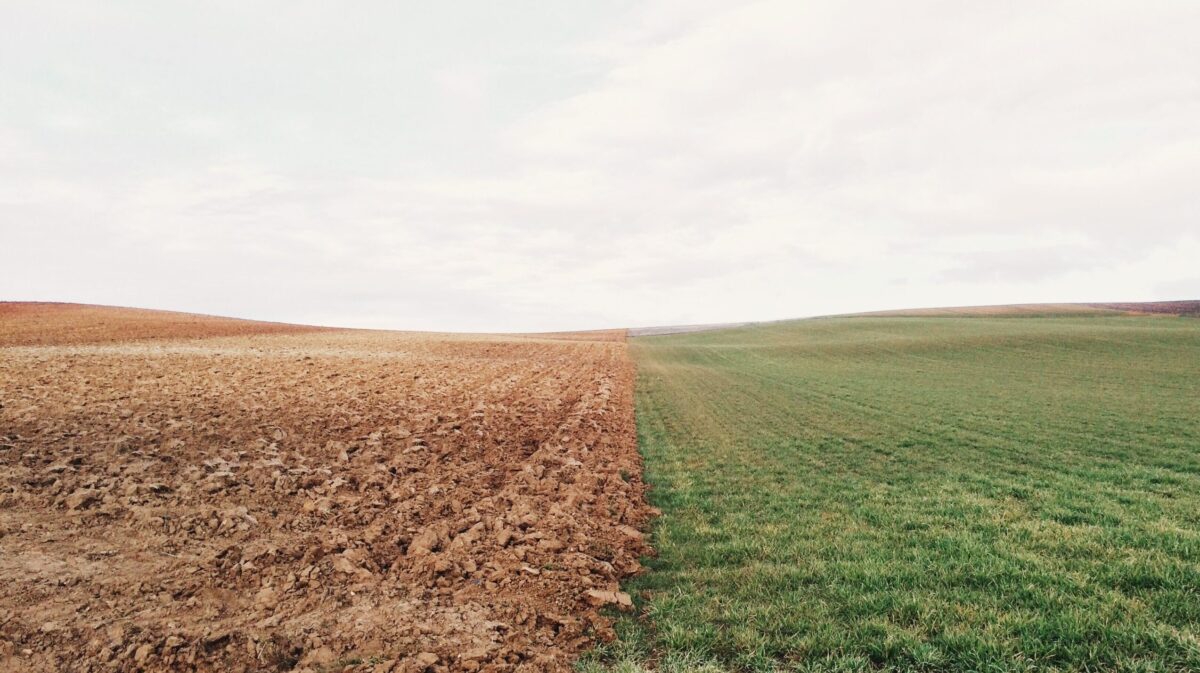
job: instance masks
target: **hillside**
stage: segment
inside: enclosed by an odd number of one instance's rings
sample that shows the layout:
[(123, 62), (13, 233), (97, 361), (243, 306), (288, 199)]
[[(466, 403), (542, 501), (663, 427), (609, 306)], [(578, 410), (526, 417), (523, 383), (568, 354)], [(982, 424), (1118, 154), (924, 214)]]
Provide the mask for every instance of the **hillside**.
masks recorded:
[(80, 304), (35, 302), (0, 302), (0, 346), (27, 345), (58, 345), (120, 342), (159, 339), (191, 339), (230, 336), (244, 336), (270, 334), (296, 334), (322, 331), (327, 328), (246, 320), (168, 311)]
[(623, 623), (623, 640), (595, 655), (588, 669), (634, 670), (652, 663), (661, 670), (802, 671), (1200, 671), (1200, 570), (1200, 321), (1128, 316), (1111, 309), (1051, 309), (1038, 307), (997, 316), (879, 317), (827, 318), (633, 340), (639, 375), (636, 413), (652, 503), (664, 511), (652, 540), (659, 555), (629, 587), (649, 620)]
[[(1013, 304), (1007, 305), (919, 308), (888, 310), (818, 317), (1039, 317), (1101, 315), (1156, 315), (1200, 317), (1200, 300), (1158, 302)], [(731, 329), (753, 325), (764, 326), (788, 322), (788, 320), (718, 323), (630, 328), (627, 334), (631, 337), (662, 336)]]
[(1017, 304), (1007, 305), (950, 307), (891, 310), (852, 314), (856, 316), (881, 317), (1039, 317), (1098, 315), (1127, 315), (1200, 316), (1200, 301), (1172, 301), (1166, 302), (1084, 303)]

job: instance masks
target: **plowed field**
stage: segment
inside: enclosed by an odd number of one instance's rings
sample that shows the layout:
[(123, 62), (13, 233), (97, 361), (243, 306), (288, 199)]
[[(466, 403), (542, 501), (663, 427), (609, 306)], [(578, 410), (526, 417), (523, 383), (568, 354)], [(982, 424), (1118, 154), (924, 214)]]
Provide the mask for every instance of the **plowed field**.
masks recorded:
[(188, 339), (223, 336), (307, 333), (332, 330), (315, 327), (235, 319), (175, 312), (62, 303), (0, 302), (0, 346), (19, 345), (56, 345), (116, 342), (138, 340)]
[(626, 602), (618, 581), (639, 571), (638, 557), (647, 551), (639, 529), (647, 521), (631, 404), (634, 372), (621, 332), (557, 338), (458, 336), (358, 331), (319, 331), (276, 324), (164, 315), (95, 309), (15, 308), (0, 310), (0, 668), (15, 670), (287, 670), (452, 671), (567, 670), (576, 653), (611, 634), (607, 605)]

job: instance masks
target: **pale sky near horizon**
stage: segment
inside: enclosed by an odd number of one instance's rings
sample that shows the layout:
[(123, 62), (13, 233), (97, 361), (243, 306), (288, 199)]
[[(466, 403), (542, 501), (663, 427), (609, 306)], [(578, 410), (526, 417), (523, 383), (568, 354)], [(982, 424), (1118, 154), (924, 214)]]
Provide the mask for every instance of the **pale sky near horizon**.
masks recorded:
[(0, 4), (0, 300), (54, 300), (161, 308), (313, 324), (431, 330), (524, 331), (762, 320), (888, 308), (1030, 302), (1200, 299), (1200, 3), (1193, 0), (988, 2), (699, 1), (597, 2), (7, 2)]

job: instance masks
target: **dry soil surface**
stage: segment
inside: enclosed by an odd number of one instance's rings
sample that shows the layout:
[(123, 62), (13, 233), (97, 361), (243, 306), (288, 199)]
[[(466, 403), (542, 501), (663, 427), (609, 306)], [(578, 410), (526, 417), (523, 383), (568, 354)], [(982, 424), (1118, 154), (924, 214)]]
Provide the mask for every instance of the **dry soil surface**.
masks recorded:
[(634, 371), (620, 332), (585, 339), (432, 335), (387, 332), (331, 331), (209, 318), (188, 323), (169, 313), (156, 329), (152, 313), (114, 315), (106, 310), (19, 309), (8, 304), (0, 317), (0, 437), (0, 668), (11, 670), (179, 670), (534, 671), (567, 670), (576, 653), (611, 634), (608, 612), (628, 603), (618, 581), (640, 570), (638, 557), (648, 552), (640, 531), (651, 512), (644, 503), (631, 400)]
[(0, 302), (0, 346), (17, 345), (55, 345), (117, 342), (135, 340), (187, 339), (222, 336), (310, 333), (331, 330), (316, 327), (235, 319), (186, 313), (129, 308), (60, 303)]

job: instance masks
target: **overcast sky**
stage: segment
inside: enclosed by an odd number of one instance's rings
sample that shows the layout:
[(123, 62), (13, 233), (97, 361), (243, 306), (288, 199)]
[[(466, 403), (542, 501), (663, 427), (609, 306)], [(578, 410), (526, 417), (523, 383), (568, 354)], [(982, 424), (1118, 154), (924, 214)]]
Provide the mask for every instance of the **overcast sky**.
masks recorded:
[(772, 319), (883, 308), (1048, 301), (1108, 301), (1200, 298), (1200, 1), (1051, 1), (511, 2), (4, 2), (0, 10), (0, 299), (73, 301), (163, 308), (295, 322), (408, 329), (518, 331)]

